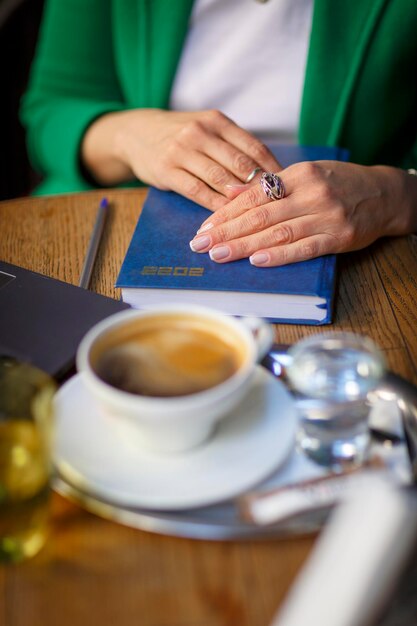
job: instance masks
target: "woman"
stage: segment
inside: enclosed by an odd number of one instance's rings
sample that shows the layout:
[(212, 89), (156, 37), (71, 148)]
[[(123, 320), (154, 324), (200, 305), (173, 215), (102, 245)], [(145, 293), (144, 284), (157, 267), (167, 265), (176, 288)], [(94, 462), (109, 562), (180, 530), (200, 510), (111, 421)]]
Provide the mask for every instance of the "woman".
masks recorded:
[[(417, 230), (417, 178), (406, 171), (417, 166), (417, 81), (414, 74), (417, 60), (417, 4), (412, 0), (353, 0), (347, 5), (324, 0), (294, 0), (272, 0), (264, 5), (251, 0), (180, 0), (175, 3), (164, 0), (48, 0), (29, 90), (23, 102), (22, 116), (28, 128), (28, 140), (33, 162), (47, 176), (39, 194), (141, 182), (177, 191), (214, 211), (190, 245), (195, 252), (208, 252), (216, 263), (247, 257), (256, 266), (278, 265), (320, 255), (358, 249), (385, 235), (400, 235)], [(294, 136), (302, 144), (340, 145), (350, 149), (352, 163), (322, 162), (297, 164), (282, 170), (261, 139), (275, 131), (274, 141)], [(280, 174), (272, 182), (282, 186), (281, 193), (258, 183), (263, 171)]]

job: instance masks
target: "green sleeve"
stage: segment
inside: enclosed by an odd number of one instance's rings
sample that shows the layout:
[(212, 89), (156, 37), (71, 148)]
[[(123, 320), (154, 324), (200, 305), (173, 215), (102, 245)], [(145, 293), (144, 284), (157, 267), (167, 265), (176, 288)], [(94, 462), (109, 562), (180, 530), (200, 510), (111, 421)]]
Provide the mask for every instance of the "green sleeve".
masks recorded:
[(123, 98), (116, 74), (112, 52), (111, 0), (47, 0), (36, 54), (27, 91), (22, 100), (21, 117), (26, 128), (29, 154), (34, 167), (46, 176), (42, 189), (42, 193), (56, 192), (58, 186), (62, 192), (89, 188), (89, 183), (83, 177), (79, 159), (79, 151), (84, 132), (94, 119), (107, 112), (128, 109)]

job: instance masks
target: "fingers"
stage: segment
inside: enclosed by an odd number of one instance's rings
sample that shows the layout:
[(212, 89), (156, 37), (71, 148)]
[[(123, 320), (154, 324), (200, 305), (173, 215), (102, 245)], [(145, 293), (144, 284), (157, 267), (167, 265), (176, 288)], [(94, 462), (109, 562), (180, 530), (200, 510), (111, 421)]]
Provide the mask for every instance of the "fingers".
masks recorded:
[(249, 257), (260, 249), (264, 249), (293, 244), (295, 242), (320, 233), (322, 229), (313, 216), (305, 216), (278, 222), (272, 211), (268, 211), (266, 206), (264, 212), (252, 211), (253, 215), (246, 220), (235, 220), (214, 229), (210, 229), (198, 235), (190, 243), (191, 249), (196, 252), (209, 252), (212, 260), (224, 262)]
[[(94, 137), (91, 159), (86, 157), (83, 143), (83, 158), (99, 180), (120, 182), (135, 177), (149, 185), (164, 189), (171, 189), (214, 211), (224, 206), (227, 198), (232, 199), (239, 191), (237, 186), (245, 182), (252, 171), (259, 167), (263, 170), (280, 171), (280, 166), (270, 152), (261, 142), (218, 111), (168, 111), (160, 109), (134, 109), (103, 117), (91, 127), (98, 130)], [(104, 152), (106, 158), (99, 157)], [(88, 137), (92, 137), (90, 130)]]
[(243, 192), (205, 221), (190, 244), (191, 249), (197, 252), (208, 252), (212, 260), (221, 263), (248, 257), (253, 266), (270, 267), (304, 260), (322, 255), (356, 249), (373, 238), (369, 236), (368, 219), (375, 213), (376, 199), (380, 197), (374, 189), (370, 188), (368, 170), (360, 170), (363, 181), (347, 165), (322, 162), (296, 164), (279, 173), (286, 190), (285, 198), (274, 201), (267, 199), (262, 187), (258, 184)]
[(214, 161), (222, 165), (229, 174), (229, 180), (226, 180), (226, 184), (239, 184), (246, 181), (250, 173), (254, 171), (258, 167), (263, 169), (253, 158), (232, 144), (226, 141), (221, 137), (209, 134), (201, 141), (199, 149)]
[[(282, 170), (281, 166), (267, 146), (248, 132), (243, 129), (221, 113), (216, 111), (212, 112), (221, 137), (227, 142), (240, 150), (245, 155), (251, 158), (255, 164), (259, 166), (264, 170), (277, 172)], [(251, 170), (241, 179), (244, 180)]]
[[(316, 213), (309, 213), (307, 209), (301, 209), (296, 202), (290, 197), (267, 203), (248, 210), (227, 221), (222, 221), (216, 227), (207, 222), (205, 229), (200, 229), (190, 244), (191, 250), (201, 253), (208, 252), (211, 259), (218, 263), (224, 263), (248, 257), (252, 265), (260, 267), (271, 267), (304, 260), (310, 258), (339, 251), (341, 241), (333, 233), (334, 227), (332, 214), (326, 214), (318, 221)], [(228, 204), (217, 212), (222, 214), (230, 208)], [(217, 214), (210, 219), (214, 223)]]
[[(189, 243), (192, 250), (200, 252), (206, 252), (214, 246), (220, 243), (233, 240), (247, 236), (267, 231), (268, 228), (276, 225), (276, 229), (279, 229), (278, 222), (291, 218), (291, 202), (278, 201), (276, 202), (262, 205), (246, 211), (240, 216), (221, 223), (217, 226), (214, 225), (210, 226), (210, 222), (207, 222), (205, 227), (200, 228), (194, 239)], [(266, 242), (260, 245), (267, 245)], [(225, 207), (219, 211), (224, 211)], [(254, 240), (259, 241), (259, 238)]]
[[(207, 112), (203, 112), (200, 118), (189, 121), (182, 127), (176, 139), (170, 149), (169, 159), (181, 165), (190, 172), (196, 158), (204, 158), (222, 168), (223, 174), (219, 180), (216, 175), (214, 181), (209, 180), (211, 168), (199, 167), (198, 175), (209, 184), (214, 182), (214, 186), (221, 184), (223, 191), (226, 184), (238, 184), (246, 180), (248, 175), (258, 164), (249, 156), (223, 138), (220, 133), (221, 129), (213, 124), (213, 117)], [(220, 114), (220, 118), (225, 117)]]
[(181, 168), (203, 181), (213, 189), (223, 194), (227, 185), (237, 185), (241, 184), (241, 180), (235, 176), (220, 162), (219, 157), (215, 158), (208, 156), (207, 152), (195, 151), (188, 149), (179, 149), (177, 155), (178, 162), (181, 163)]
[[(252, 265), (260, 267), (271, 267), (300, 261), (338, 251), (338, 242), (331, 234), (320, 232), (315, 226), (316, 222), (314, 218), (301, 218), (282, 223), (260, 232), (235, 239), (227, 240), (210, 246), (210, 241), (197, 241), (197, 248), (200, 244), (207, 243), (205, 249), (197, 250), (201, 252), (208, 251), (211, 259), (218, 263), (224, 263), (248, 257)], [(202, 236), (209, 239), (209, 233)]]
[[(175, 140), (171, 145), (167, 158), (167, 164), (174, 164), (177, 169), (183, 169), (194, 176), (219, 193), (232, 199), (236, 194), (236, 186), (246, 181), (249, 175), (256, 169), (278, 171), (282, 169), (280, 165), (266, 146), (260, 141), (244, 130), (218, 111), (207, 111), (201, 113), (184, 124)], [(198, 202), (200, 198), (193, 198)]]
[(297, 241), (292, 244), (284, 246), (276, 246), (271, 248), (261, 249), (253, 253), (249, 258), (251, 264), (258, 267), (273, 267), (302, 261), (314, 258), (337, 251), (334, 247), (335, 241), (330, 235), (320, 234)]
[[(262, 215), (265, 206), (268, 206), (268, 211), (272, 215), (276, 215), (276, 211), (280, 211), (287, 208), (287, 197), (283, 199), (273, 202), (267, 197), (258, 179), (255, 183), (245, 186), (244, 190), (239, 192), (239, 187), (232, 188), (231, 191), (239, 194), (230, 202), (225, 204), (223, 208), (205, 220), (201, 225), (198, 233), (204, 232), (209, 229), (219, 226), (247, 214), (252, 209), (257, 209)], [(289, 198), (292, 192), (292, 188), (291, 181), (288, 185), (285, 177), (281, 177), (286, 191), (286, 195)], [(253, 217), (256, 222), (257, 216), (256, 212), (252, 212), (246, 216), (249, 220)], [(283, 215), (290, 215), (284, 210)], [(243, 225), (246, 221), (242, 219)], [(284, 219), (281, 214), (281, 219)], [(279, 206), (276, 202), (280, 203)]]
[(182, 169), (176, 169), (171, 172), (169, 183), (169, 189), (178, 193), (212, 211), (216, 211), (222, 208), (228, 201), (226, 197), (220, 194), (215, 191), (203, 181)]

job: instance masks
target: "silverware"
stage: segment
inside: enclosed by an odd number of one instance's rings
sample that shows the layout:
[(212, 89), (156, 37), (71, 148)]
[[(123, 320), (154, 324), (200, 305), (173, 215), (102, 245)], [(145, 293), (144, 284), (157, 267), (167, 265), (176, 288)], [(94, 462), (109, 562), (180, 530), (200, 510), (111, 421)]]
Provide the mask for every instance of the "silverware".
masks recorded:
[(414, 484), (417, 483), (417, 388), (411, 383), (400, 376), (391, 372), (387, 372), (381, 383), (380, 387), (375, 392), (377, 396), (382, 399), (386, 399), (390, 398), (396, 402), (401, 415), (401, 419), (404, 432), (404, 436), (410, 461)]

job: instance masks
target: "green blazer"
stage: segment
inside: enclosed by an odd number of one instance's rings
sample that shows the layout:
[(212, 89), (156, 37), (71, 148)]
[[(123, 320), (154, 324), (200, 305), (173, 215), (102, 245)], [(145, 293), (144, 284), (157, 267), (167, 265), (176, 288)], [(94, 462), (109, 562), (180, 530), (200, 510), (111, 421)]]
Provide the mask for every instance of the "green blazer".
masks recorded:
[[(83, 134), (90, 123), (103, 113), (140, 107), (167, 108), (170, 91), (183, 44), (193, 0), (48, 0), (29, 86), (22, 102), (21, 116), (28, 133), (28, 146), (33, 164), (46, 178), (37, 193), (57, 193), (92, 188), (80, 169), (79, 150)], [(417, 167), (417, 0), (315, 0), (313, 20), (299, 127), (299, 142), (308, 145), (338, 145), (351, 149), (351, 161), (367, 164), (385, 163), (405, 167)], [(286, 61), (271, 59), (271, 63)]]

